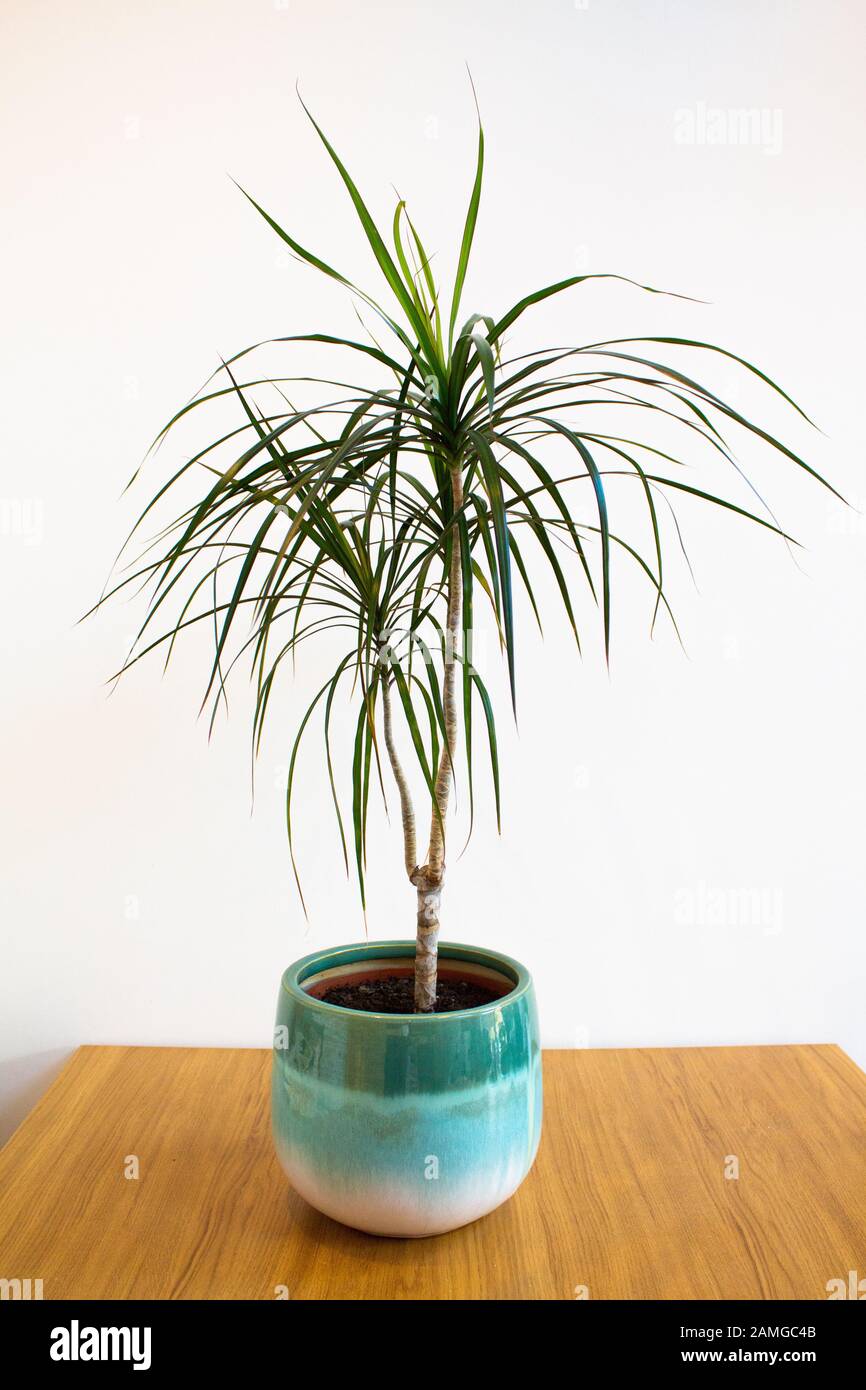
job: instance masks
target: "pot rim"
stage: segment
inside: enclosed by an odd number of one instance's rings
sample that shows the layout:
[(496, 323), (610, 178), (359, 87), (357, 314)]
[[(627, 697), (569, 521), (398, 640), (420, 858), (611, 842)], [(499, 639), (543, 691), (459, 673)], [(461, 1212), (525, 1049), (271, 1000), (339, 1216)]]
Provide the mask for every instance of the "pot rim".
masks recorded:
[(313, 973), (308, 967), (326, 959), (332, 965), (341, 963), (340, 956), (346, 958), (344, 964), (363, 957), (365, 953), (375, 951), (377, 955), (401, 955), (415, 957), (415, 939), (368, 941), (322, 948), (296, 961), (282, 973), (281, 988), (294, 999), (307, 1006), (356, 1018), (380, 1020), (425, 1026), (431, 1022), (485, 1016), (525, 995), (532, 987), (531, 974), (520, 962), (500, 952), (461, 943), (441, 942), (438, 948), (439, 955), (456, 961), (464, 960), (509, 973), (514, 979), (513, 988), (505, 994), (487, 1003), (469, 1008), (439, 1013), (398, 1013), (356, 1010), (317, 999), (301, 987), (301, 980)]

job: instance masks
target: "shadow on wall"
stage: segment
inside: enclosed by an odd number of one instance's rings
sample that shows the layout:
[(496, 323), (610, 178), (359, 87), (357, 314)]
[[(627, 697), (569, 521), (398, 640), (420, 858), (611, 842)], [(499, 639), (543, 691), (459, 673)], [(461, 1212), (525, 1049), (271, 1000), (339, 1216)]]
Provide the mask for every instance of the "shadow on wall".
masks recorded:
[(4, 1097), (0, 1110), (0, 1144), (4, 1144), (23, 1120), (58, 1074), (75, 1049), (63, 1048), (9, 1059), (0, 1063), (0, 1096)]

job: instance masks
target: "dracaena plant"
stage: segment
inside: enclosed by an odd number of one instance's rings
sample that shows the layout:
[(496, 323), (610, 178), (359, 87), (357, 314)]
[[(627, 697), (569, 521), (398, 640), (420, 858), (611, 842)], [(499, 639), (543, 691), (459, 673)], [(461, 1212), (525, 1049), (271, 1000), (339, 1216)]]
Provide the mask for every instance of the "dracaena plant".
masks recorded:
[[(302, 245), (246, 193), (250, 203), (298, 259), (347, 288), (364, 328), (356, 340), (319, 332), (298, 333), (238, 351), (162, 429), (158, 443), (181, 421), (233, 400), (237, 419), (208, 440), (158, 489), (132, 534), (180, 479), (201, 478), (201, 490), (112, 591), (142, 580), (150, 591), (146, 617), (123, 670), (154, 649), (172, 650), (179, 634), (202, 621), (213, 626), (215, 649), (203, 704), (215, 715), (233, 665), (248, 661), (254, 683), (253, 746), (258, 751), (276, 680), (312, 637), (336, 662), (294, 727), (287, 778), (286, 813), (293, 867), (292, 811), (299, 746), (320, 720), (323, 773), (330, 787), (346, 869), (353, 858), (363, 902), (369, 796), (396, 790), (401, 814), (404, 870), (417, 892), (416, 1011), (433, 1010), (450, 796), (456, 777), (463, 777), (472, 805), (472, 766), (479, 720), (499, 816), (500, 782), (494, 705), (471, 653), (471, 634), (482, 604), (499, 638), (515, 700), (515, 587), (526, 592), (520, 609), (539, 621), (537, 565), (548, 571), (550, 593), (579, 649), (578, 618), (587, 599), (599, 607), (606, 653), (610, 639), (612, 554), (619, 549), (650, 585), (653, 616), (670, 611), (663, 583), (665, 535), (681, 540), (672, 503), (679, 494), (702, 500), (783, 536), (774, 519), (699, 486), (686, 466), (703, 450), (741, 474), (726, 433), (734, 428), (820, 480), (808, 463), (681, 368), (681, 349), (729, 359), (803, 415), (783, 390), (743, 358), (706, 342), (674, 337), (628, 338), (508, 355), (507, 334), (535, 304), (607, 275), (573, 275), (525, 295), (504, 312), (465, 315), (465, 287), (482, 188), (485, 139), (479, 123), (476, 169), (451, 289), (445, 293), (403, 201), (398, 201), (389, 232), (380, 231), (337, 152), (307, 112), (348, 193), (385, 285), (378, 300)], [(313, 343), (351, 354), (367, 384), (248, 372), (246, 358), (262, 349), (297, 354)], [(632, 479), (646, 516), (647, 553), (610, 524), (608, 478)], [(292, 381), (319, 382), (322, 399), (304, 408), (292, 403)], [(348, 715), (353, 736), (344, 767), (334, 752), (334, 728)], [(604, 415), (612, 405), (639, 422), (626, 434), (610, 434)]]

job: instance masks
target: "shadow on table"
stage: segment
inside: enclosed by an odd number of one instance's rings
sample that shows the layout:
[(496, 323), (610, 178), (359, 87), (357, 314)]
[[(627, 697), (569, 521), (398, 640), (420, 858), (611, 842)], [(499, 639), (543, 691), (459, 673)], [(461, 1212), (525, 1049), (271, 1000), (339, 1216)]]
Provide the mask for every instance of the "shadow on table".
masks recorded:
[(27, 1115), (57, 1075), (74, 1050), (70, 1048), (61, 1048), (8, 1059), (0, 1063), (0, 1145), (4, 1144)]

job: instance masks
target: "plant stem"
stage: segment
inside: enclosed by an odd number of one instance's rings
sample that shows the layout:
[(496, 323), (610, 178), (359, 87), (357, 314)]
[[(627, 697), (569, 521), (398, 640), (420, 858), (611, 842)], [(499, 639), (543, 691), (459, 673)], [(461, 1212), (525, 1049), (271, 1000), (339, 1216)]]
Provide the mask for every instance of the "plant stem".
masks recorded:
[(389, 674), (385, 671), (382, 678), (382, 693), (385, 743), (395, 780), (397, 784), (400, 801), (404, 846), (404, 861), (407, 873), (411, 882), (417, 869), (415, 818), (407, 778), (400, 762), (393, 735)]
[[(456, 527), (453, 532), (448, 585), (448, 602), (443, 684), (443, 705), (445, 740), (436, 777), (427, 862), (414, 876), (418, 897), (414, 1000), (416, 1012), (432, 1012), (435, 1008), (437, 981), (437, 960), (441, 897), (444, 874), (445, 846), (445, 823), (453, 775), (453, 764), (457, 741), (456, 662), (462, 607), (462, 573), (459, 537)], [(452, 464), (450, 468), (453, 508), (455, 515), (463, 505), (463, 485), (460, 467)]]
[[(431, 827), (426, 870), (430, 882), (441, 882), (444, 866), (445, 840), (445, 820), (451, 787), (457, 735), (457, 714), (455, 693), (456, 663), (462, 607), (462, 574), (459, 536), (455, 528), (453, 533), (449, 575), (445, 662), (443, 684), (443, 709), (445, 729), (445, 742), (440, 759), (435, 786), (436, 797), (431, 816)], [(450, 471), (454, 514), (463, 506), (463, 484), (460, 469), (453, 466)]]
[[(406, 873), (418, 891), (414, 997), (415, 1012), (434, 1012), (437, 984), (438, 942), (445, 853), (445, 823), (453, 775), (453, 762), (457, 739), (456, 678), (456, 658), (462, 609), (462, 572), (459, 537), (455, 529), (453, 536), (448, 581), (448, 599), (443, 684), (443, 710), (445, 739), (434, 784), (435, 794), (432, 807), (429, 845), (425, 865), (417, 865), (415, 818), (407, 779), (398, 755), (394, 738), (389, 676), (386, 669), (382, 678), (382, 695), (385, 744), (400, 798)], [(454, 512), (459, 511), (464, 501), (462, 475), (458, 464), (449, 468)]]

